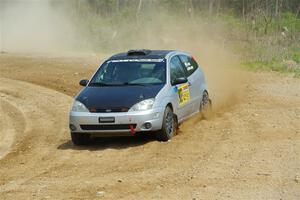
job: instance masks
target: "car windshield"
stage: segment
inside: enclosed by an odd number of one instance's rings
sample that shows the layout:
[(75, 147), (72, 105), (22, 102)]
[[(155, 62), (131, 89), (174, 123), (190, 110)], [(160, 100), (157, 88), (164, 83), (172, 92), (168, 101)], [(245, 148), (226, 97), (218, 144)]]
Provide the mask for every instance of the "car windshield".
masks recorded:
[(106, 61), (99, 69), (93, 77), (90, 82), (89, 86), (103, 86), (138, 85), (162, 84), (166, 82), (166, 65), (164, 59), (158, 59), (156, 60), (114, 60)]

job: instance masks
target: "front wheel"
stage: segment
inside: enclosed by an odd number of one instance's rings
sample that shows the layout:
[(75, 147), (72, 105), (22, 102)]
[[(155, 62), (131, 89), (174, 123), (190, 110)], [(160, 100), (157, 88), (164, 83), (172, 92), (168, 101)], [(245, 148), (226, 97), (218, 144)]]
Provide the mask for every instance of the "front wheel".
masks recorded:
[(78, 145), (85, 145), (89, 144), (90, 140), (91, 140), (90, 135), (91, 134), (82, 133), (78, 133), (72, 132), (71, 135), (71, 137), (73, 144)]
[(167, 141), (171, 139), (174, 135), (176, 131), (177, 128), (176, 125), (177, 124), (175, 120), (176, 120), (175, 116), (171, 108), (169, 106), (165, 108), (163, 121), (162, 128), (160, 131), (156, 132), (156, 136), (159, 141)]

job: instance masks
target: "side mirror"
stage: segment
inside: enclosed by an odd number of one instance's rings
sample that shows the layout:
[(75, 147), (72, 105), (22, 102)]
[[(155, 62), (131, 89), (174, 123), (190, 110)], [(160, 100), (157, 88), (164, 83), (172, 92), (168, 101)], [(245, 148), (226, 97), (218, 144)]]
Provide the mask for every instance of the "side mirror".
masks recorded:
[(85, 85), (86, 87), (89, 82), (89, 80), (81, 80), (79, 83), (80, 85), (85, 87)]
[(176, 85), (186, 83), (188, 82), (188, 79), (185, 77), (178, 77), (180, 78), (176, 78), (176, 79), (172, 81), (172, 85)]

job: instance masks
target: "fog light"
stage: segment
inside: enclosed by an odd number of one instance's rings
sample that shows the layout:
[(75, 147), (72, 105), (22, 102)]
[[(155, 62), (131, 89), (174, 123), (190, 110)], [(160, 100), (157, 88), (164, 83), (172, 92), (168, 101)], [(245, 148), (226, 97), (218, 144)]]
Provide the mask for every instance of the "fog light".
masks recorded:
[(69, 127), (71, 131), (76, 131), (76, 126), (72, 124), (70, 124)]
[(143, 127), (146, 129), (151, 129), (152, 125), (150, 122), (145, 122), (147, 123), (144, 123)]

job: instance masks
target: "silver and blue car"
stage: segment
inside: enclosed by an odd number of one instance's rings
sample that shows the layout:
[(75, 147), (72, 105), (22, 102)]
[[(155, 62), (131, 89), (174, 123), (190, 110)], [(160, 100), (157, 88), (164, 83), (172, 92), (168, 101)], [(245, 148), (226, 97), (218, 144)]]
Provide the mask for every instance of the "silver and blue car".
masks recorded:
[(80, 85), (85, 86), (76, 97), (70, 112), (70, 122), (69, 124), (73, 143), (77, 145), (83, 145), (88, 143), (92, 137), (98, 137), (128, 135), (134, 135), (139, 132), (146, 132), (155, 133), (159, 141), (167, 141), (175, 135), (179, 123), (180, 123), (192, 115), (205, 110), (211, 106), (211, 101), (209, 97), (208, 91), (203, 72), (193, 57), (187, 53), (179, 51), (157, 50), (130, 50), (130, 51), (114, 55), (102, 63), (90, 80), (81, 80)]

